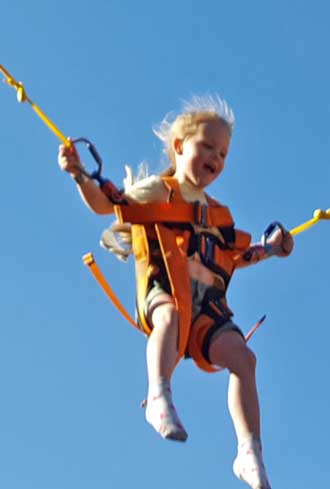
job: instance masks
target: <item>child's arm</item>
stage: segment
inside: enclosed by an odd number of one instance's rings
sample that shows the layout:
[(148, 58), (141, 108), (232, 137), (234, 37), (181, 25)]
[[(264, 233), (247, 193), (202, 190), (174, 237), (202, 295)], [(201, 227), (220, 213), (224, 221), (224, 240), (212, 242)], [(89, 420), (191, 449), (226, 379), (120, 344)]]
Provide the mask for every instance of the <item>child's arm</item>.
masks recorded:
[(246, 250), (241, 253), (235, 258), (236, 264), (236, 268), (241, 268), (255, 264), (272, 256), (285, 257), (289, 256), (293, 250), (294, 242), (292, 235), (288, 231), (283, 228), (276, 230), (269, 238), (265, 244), (259, 243), (253, 244)]
[(83, 167), (78, 154), (74, 146), (68, 147), (61, 145), (59, 149), (58, 162), (61, 169), (69, 173), (76, 182), (81, 197), (84, 203), (93, 211), (98, 214), (110, 214), (114, 212), (113, 205), (106, 195), (102, 191), (97, 184), (82, 173)]

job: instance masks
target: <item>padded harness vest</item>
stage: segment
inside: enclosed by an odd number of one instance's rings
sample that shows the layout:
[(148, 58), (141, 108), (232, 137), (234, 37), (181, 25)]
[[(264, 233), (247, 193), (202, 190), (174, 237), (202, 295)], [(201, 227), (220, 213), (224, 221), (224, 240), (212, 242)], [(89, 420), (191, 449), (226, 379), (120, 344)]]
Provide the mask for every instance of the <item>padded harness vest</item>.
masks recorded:
[[(250, 246), (251, 238), (249, 234), (234, 229), (234, 223), (229, 209), (206, 195), (207, 205), (199, 202), (189, 203), (183, 200), (177, 180), (172, 177), (164, 177), (162, 181), (169, 191), (168, 201), (142, 204), (115, 205), (115, 212), (120, 223), (131, 223), (133, 253), (135, 258), (137, 285), (137, 309), (140, 326), (143, 332), (150, 336), (152, 329), (146, 319), (144, 310), (145, 300), (152, 280), (159, 272), (160, 267), (165, 270), (170, 286), (171, 292), (178, 314), (179, 322), (178, 361), (188, 352), (200, 368), (209, 372), (216, 370), (205, 360), (199, 350), (198, 345), (214, 321), (207, 315), (204, 321), (196, 320), (192, 326), (192, 304), (190, 278), (188, 268), (188, 256), (197, 252), (202, 263), (215, 274), (215, 281), (218, 285), (219, 296), (217, 312), (227, 320), (233, 315), (226, 303), (225, 293), (234, 270), (236, 259)], [(218, 228), (219, 233), (214, 233), (213, 228)]]

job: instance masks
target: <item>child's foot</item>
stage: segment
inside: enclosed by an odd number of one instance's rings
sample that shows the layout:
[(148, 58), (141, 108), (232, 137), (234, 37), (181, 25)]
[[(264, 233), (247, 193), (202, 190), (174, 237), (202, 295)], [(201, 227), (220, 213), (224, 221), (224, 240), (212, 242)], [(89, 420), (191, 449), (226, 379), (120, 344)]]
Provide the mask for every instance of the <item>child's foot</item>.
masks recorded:
[(259, 440), (251, 436), (242, 442), (239, 446), (237, 458), (235, 460), (233, 466), (233, 470), (236, 477), (245, 482), (253, 489), (271, 489), (266, 473), (262, 458), (261, 445)]
[(158, 384), (149, 388), (149, 392), (146, 407), (146, 419), (163, 438), (179, 441), (186, 441), (188, 435), (187, 434), (178, 416), (172, 401), (172, 396), (169, 382), (164, 380)]

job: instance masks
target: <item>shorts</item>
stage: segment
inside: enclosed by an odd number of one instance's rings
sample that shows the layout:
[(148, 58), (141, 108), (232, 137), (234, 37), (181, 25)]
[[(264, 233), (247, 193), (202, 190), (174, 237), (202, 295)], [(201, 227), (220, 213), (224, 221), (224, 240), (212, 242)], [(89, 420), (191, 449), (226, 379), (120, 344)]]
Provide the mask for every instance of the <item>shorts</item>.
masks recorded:
[[(222, 333), (228, 331), (236, 331), (244, 338), (242, 331), (231, 319), (232, 313), (224, 312), (223, 315), (216, 314), (209, 306), (210, 302), (215, 303), (218, 310), (221, 306), (218, 301), (219, 290), (194, 279), (191, 279), (192, 318), (192, 334), (194, 331), (194, 324), (202, 314), (212, 317), (213, 321), (203, 338), (203, 340), (199, 346), (202, 355), (206, 361), (210, 363), (209, 354), (209, 348), (212, 341)], [(163, 293), (171, 294), (170, 287), (167, 279), (161, 280), (158, 276), (158, 280), (153, 280), (152, 285), (146, 297), (144, 311), (146, 318), (148, 315), (148, 310), (151, 303), (156, 296)], [(190, 357), (188, 351), (185, 357)]]

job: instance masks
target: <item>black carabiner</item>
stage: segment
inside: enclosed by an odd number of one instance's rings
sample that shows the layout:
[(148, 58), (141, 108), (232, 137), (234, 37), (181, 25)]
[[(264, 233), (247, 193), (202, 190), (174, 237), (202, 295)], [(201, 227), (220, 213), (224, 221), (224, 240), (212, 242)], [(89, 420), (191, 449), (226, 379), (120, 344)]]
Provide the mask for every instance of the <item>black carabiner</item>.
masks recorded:
[(270, 237), (275, 231), (275, 230), (280, 229), (282, 233), (282, 236), (284, 236), (285, 230), (282, 224), (278, 221), (274, 221), (267, 227), (263, 234), (261, 238), (261, 243), (264, 247), (266, 252), (272, 251), (271, 250), (273, 245), (269, 245), (267, 241)]
[(104, 182), (104, 180), (101, 175), (103, 166), (103, 163), (101, 157), (96, 149), (95, 145), (89, 140), (88, 139), (84, 137), (80, 137), (73, 140), (72, 141), (73, 144), (81, 143), (85, 143), (85, 144), (96, 162), (97, 166), (97, 170), (96, 170), (91, 173), (87, 172), (87, 170), (83, 169), (81, 170), (83, 174), (89, 178), (93, 179), (98, 181), (101, 186)]
[(85, 176), (89, 178), (97, 181), (100, 187), (106, 196), (115, 204), (127, 204), (127, 201), (123, 197), (123, 190), (119, 190), (110, 180), (102, 177), (103, 162), (95, 146), (91, 141), (84, 137), (80, 137), (73, 140), (72, 141), (73, 144), (80, 143), (85, 143), (85, 144), (96, 162), (97, 166), (97, 170), (90, 173), (84, 168), (80, 169), (80, 170)]

